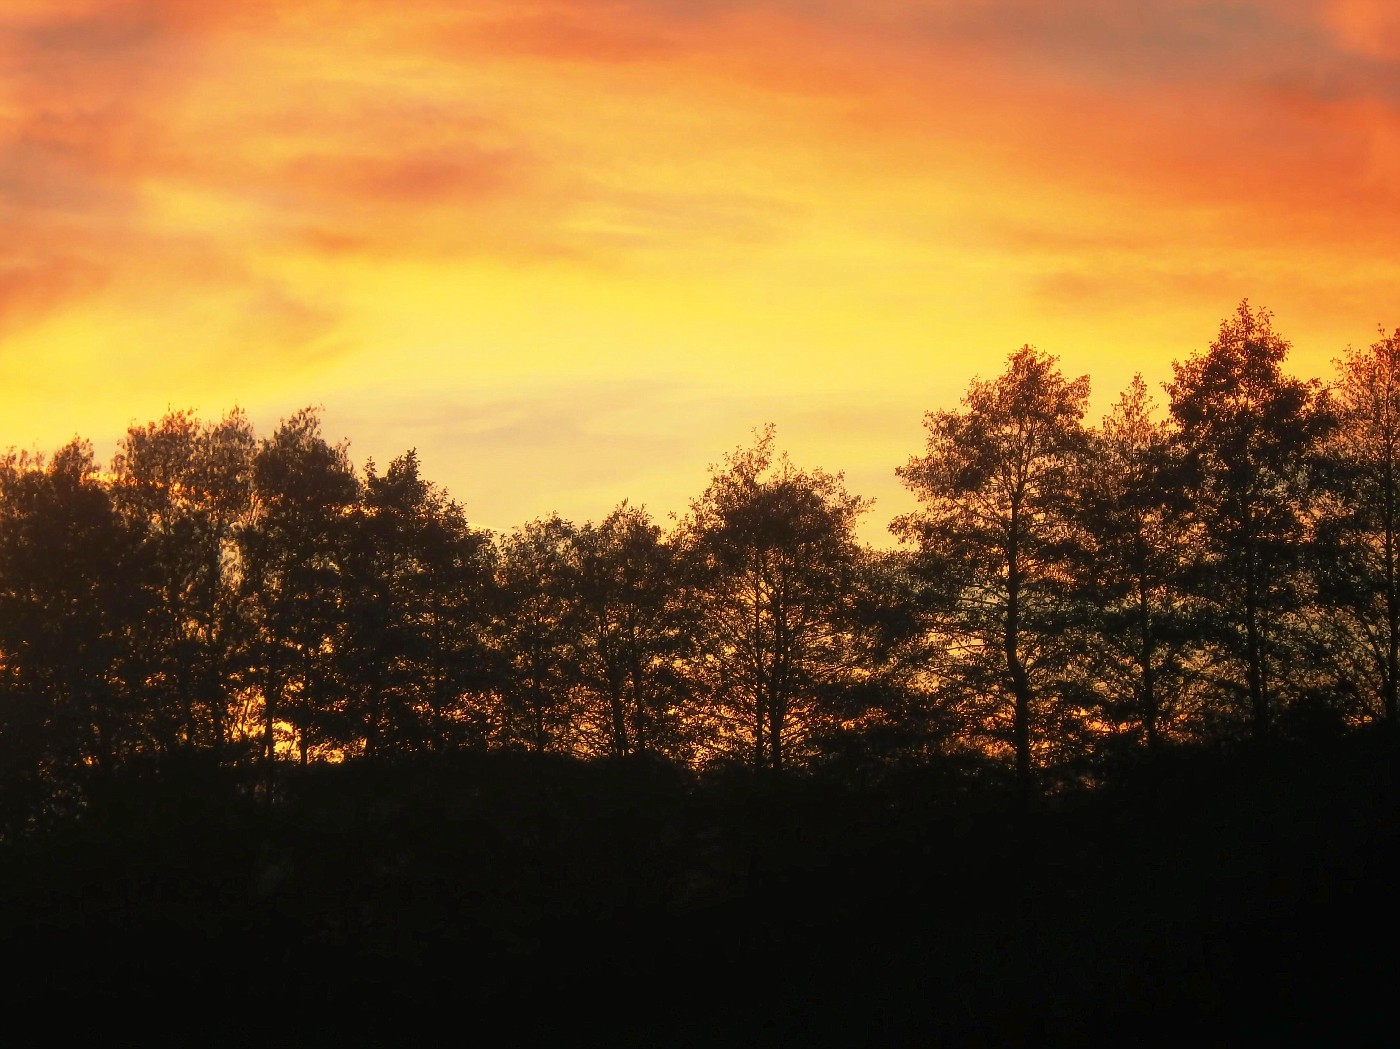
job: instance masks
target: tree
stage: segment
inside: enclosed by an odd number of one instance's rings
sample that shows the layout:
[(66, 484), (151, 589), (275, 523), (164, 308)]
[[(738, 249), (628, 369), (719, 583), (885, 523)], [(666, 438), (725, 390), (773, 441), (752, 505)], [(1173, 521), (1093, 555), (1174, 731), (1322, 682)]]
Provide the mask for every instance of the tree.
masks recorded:
[(1316, 559), (1322, 603), (1340, 615), (1339, 634), (1331, 647), (1333, 656), (1344, 664), (1373, 714), (1394, 725), (1400, 715), (1400, 504), (1400, 329), (1388, 336), (1382, 328), (1379, 339), (1364, 350), (1350, 348), (1336, 363), (1338, 375), (1329, 392), (1338, 423), (1328, 447), (1328, 502), (1319, 527), (1318, 548), (1328, 553)]
[(136, 626), (149, 613), (137, 577), (137, 542), (113, 508), (109, 494), (99, 479), (90, 443), (76, 439), (47, 459), (11, 454), (0, 460), (0, 760), (0, 785), (45, 807), (56, 797), (81, 795), (85, 770), (105, 776), (145, 747), (147, 735), (132, 641)]
[(240, 569), (236, 546), (238, 531), (247, 525), (252, 512), (252, 470), (255, 441), (250, 423), (236, 409), (216, 424), (201, 423), (191, 412), (172, 412), (158, 422), (128, 429), (113, 460), (111, 488), (113, 501), (143, 545), (152, 614), (143, 622), (147, 702), (153, 709), (156, 738), (163, 749), (200, 745), (223, 751), (229, 742), (232, 696), (236, 688), (247, 628), (236, 581)]
[(948, 755), (950, 745), (961, 746), (956, 729), (957, 711), (951, 690), (944, 688), (937, 639), (930, 635), (924, 609), (924, 586), (913, 551), (862, 549), (848, 591), (848, 607), (843, 610), (842, 657), (848, 670), (827, 691), (822, 731), (812, 738), (819, 760), (830, 766), (836, 763), (846, 777), (869, 779), (901, 766), (926, 765)]
[(342, 575), (346, 601), (335, 646), (340, 684), (353, 711), (346, 728), (366, 753), (434, 751), (479, 740), (484, 734), (466, 700), (487, 690), (491, 669), (486, 636), (489, 627), (490, 585), (487, 536), (468, 527), (462, 508), (421, 476), (416, 452), (411, 450), (393, 461), (381, 476), (372, 461), (366, 466), (362, 498), (351, 515)]
[[(923, 503), (921, 511), (897, 519), (892, 528), (902, 539), (917, 545), (930, 600), (931, 628), (944, 637), (951, 676), (960, 682), (978, 723), (988, 722), (998, 738), (1008, 728), (1020, 797), (1027, 801), (1032, 791), (1036, 724), (1051, 715), (1056, 691), (1063, 689), (1066, 649), (1061, 642), (1067, 608), (1076, 528), (1074, 494), (1087, 444), (1082, 419), (1089, 390), (1088, 376), (1065, 380), (1054, 358), (1025, 345), (1009, 357), (1005, 373), (993, 380), (973, 380), (959, 410), (927, 413), (928, 449), (897, 472)], [(984, 711), (979, 701), (991, 699), (993, 708)]]
[[(1288, 616), (1300, 610), (1307, 513), (1315, 496), (1314, 476), (1317, 454), (1330, 426), (1330, 415), (1317, 382), (1292, 379), (1282, 372), (1290, 344), (1273, 329), (1270, 312), (1251, 309), (1246, 299), (1223, 323), (1208, 350), (1173, 366), (1174, 380), (1167, 384), (1184, 470), (1184, 483), (1196, 517), (1194, 587), (1197, 597), (1215, 609), (1225, 671), (1219, 678), (1222, 687), (1245, 698), (1252, 733), (1259, 739), (1272, 733), (1278, 700), (1274, 668), (1290, 643)], [(1243, 687), (1229, 671), (1230, 664), (1244, 665)]]
[(342, 616), (345, 548), (350, 514), (361, 492), (344, 444), (331, 445), (322, 437), (318, 412), (306, 407), (282, 422), (274, 433), (260, 444), (252, 464), (256, 513), (239, 537), (244, 567), (243, 581), (258, 635), (249, 657), (261, 680), (264, 759), (274, 759), (279, 724), (291, 729), (303, 764), (307, 761), (314, 738), (325, 737), (336, 741), (345, 739), (344, 711), (336, 709), (334, 643)]
[(502, 539), (497, 550), (498, 643), (505, 670), (501, 686), (500, 729), (505, 743), (523, 744), (531, 750), (572, 750), (575, 725), (574, 692), (577, 674), (579, 638), (578, 626), (576, 526), (556, 515), (528, 523)]
[(1179, 478), (1178, 450), (1168, 426), (1153, 419), (1153, 404), (1141, 375), (1137, 375), (1097, 431), (1090, 435), (1093, 469), (1085, 471), (1080, 510), (1087, 541), (1082, 586), (1096, 613), (1089, 628), (1096, 635), (1088, 646), (1095, 674), (1109, 690), (1100, 707), (1102, 717), (1111, 724), (1135, 724), (1149, 750), (1157, 750), (1174, 706), (1179, 706), (1184, 684), (1188, 644), (1194, 632), (1180, 587), (1188, 536)]
[(685, 604), (676, 599), (678, 576), (676, 553), (643, 508), (629, 506), (625, 500), (599, 524), (586, 523), (573, 538), (577, 560), (576, 588), (579, 618), (578, 658), (581, 682), (601, 709), (608, 752), (619, 755), (650, 751), (676, 754), (680, 747), (679, 709), (684, 690), (676, 665), (686, 646)]
[(772, 424), (758, 432), (755, 444), (727, 456), (722, 470), (713, 468), (708, 489), (693, 504), (682, 530), (692, 570), (690, 589), (698, 615), (698, 669), (718, 723), (713, 745), (723, 754), (736, 747), (756, 769), (782, 770), (801, 746), (803, 735), (821, 715), (825, 693), (850, 670), (842, 644), (853, 576), (861, 551), (855, 536), (856, 523), (870, 502), (847, 492), (842, 475), (796, 468), (786, 454), (775, 456)]
[(488, 640), (495, 597), (489, 534), (470, 526), (462, 506), (434, 484), (420, 480), (416, 455), (412, 452), (390, 464), (381, 489), (369, 485), (367, 503), (388, 507), (397, 517), (407, 556), (400, 579), (402, 607), (409, 621), (407, 673), (421, 731), (430, 748), (439, 751), (455, 745), (480, 745), (488, 735), (482, 698), (501, 674)]

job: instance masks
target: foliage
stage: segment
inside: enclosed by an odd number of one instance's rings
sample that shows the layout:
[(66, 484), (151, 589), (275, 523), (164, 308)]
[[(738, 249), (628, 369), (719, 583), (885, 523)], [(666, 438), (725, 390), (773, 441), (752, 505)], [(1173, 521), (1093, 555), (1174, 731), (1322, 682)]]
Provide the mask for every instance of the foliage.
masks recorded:
[(291, 768), (352, 760), (388, 763), (468, 751), (528, 750), (597, 760), (671, 762), (763, 794), (799, 773), (875, 785), (954, 760), (1014, 778), (1021, 801), (1078, 777), (1101, 777), (1138, 752), (1249, 735), (1322, 738), (1363, 719), (1396, 721), (1400, 690), (1400, 332), (1344, 356), (1330, 389), (1286, 374), (1287, 345), (1267, 313), (1242, 302), (1207, 349), (1175, 365), (1164, 419), (1137, 377), (1097, 428), (1084, 425), (1089, 379), (1064, 377), (1053, 356), (1022, 346), (995, 378), (973, 380), (958, 409), (927, 413), (927, 446), (897, 471), (921, 505), (894, 523), (901, 550), (869, 550), (855, 531), (870, 502), (849, 492), (841, 475), (795, 466), (768, 426), (718, 464), (684, 518), (667, 527), (625, 500), (596, 523), (547, 516), (496, 536), (471, 525), (462, 506), (424, 476), (416, 451), (356, 470), (346, 444), (327, 440), (316, 409), (298, 410), (262, 439), (238, 409), (213, 422), (181, 410), (127, 430), (107, 471), (79, 439), (48, 457), (10, 452), (0, 462), (0, 835), (19, 836), (87, 810), (116, 777), (147, 769), (205, 768), (239, 776), (269, 802), (283, 797)]
[(1036, 749), (1043, 753), (1076, 731), (1086, 712), (1069, 667), (1070, 650), (1062, 642), (1073, 609), (1071, 565), (1079, 539), (1074, 501), (1088, 440), (1082, 421), (1090, 385), (1087, 376), (1069, 381), (1059, 372), (1055, 358), (1025, 346), (1011, 355), (1001, 377), (972, 382), (961, 410), (928, 413), (928, 450), (897, 472), (923, 503), (920, 512), (896, 520), (895, 533), (919, 546), (921, 571), (927, 581), (929, 630), (941, 639), (946, 671), (963, 698), (969, 730), (1010, 745), (1023, 791), (1029, 792)]
[(779, 770), (806, 747), (809, 735), (828, 714), (826, 697), (833, 686), (856, 671), (847, 660), (846, 630), (852, 581), (860, 558), (854, 527), (869, 502), (847, 492), (841, 475), (797, 469), (786, 454), (775, 454), (773, 426), (758, 432), (752, 447), (736, 449), (712, 475), (706, 491), (693, 503), (682, 532), (689, 563), (689, 592), (698, 614), (695, 674), (715, 719), (705, 746), (717, 757), (737, 758), (759, 768)]
[(1208, 350), (1173, 366), (1175, 379), (1167, 385), (1183, 467), (1183, 479), (1195, 524), (1191, 589), (1213, 613), (1201, 622), (1204, 636), (1213, 643), (1214, 681), (1227, 706), (1222, 713), (1242, 712), (1255, 736), (1269, 735), (1288, 684), (1277, 669), (1297, 647), (1296, 617), (1304, 612), (1308, 522), (1315, 501), (1317, 457), (1332, 425), (1330, 410), (1318, 383), (1293, 379), (1282, 372), (1290, 344), (1273, 330), (1270, 312), (1252, 310), (1246, 300), (1224, 322)]

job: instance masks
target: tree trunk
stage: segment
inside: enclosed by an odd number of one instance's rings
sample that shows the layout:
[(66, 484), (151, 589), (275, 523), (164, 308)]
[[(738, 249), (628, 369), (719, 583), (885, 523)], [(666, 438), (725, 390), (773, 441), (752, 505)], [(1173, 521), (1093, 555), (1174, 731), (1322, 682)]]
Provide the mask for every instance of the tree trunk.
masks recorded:
[(1017, 530), (1019, 526), (1017, 509), (1013, 507), (1007, 557), (1007, 599), (1003, 638), (1005, 663), (1013, 694), (1013, 739), (1018, 800), (1023, 808), (1028, 806), (1032, 793), (1032, 767), (1030, 722), (1032, 696), (1030, 682), (1019, 652), (1021, 576)]
[[(755, 682), (754, 696), (755, 702), (753, 731), (754, 737), (753, 757), (755, 770), (761, 770), (766, 767), (765, 756), (765, 739), (768, 704), (764, 701), (769, 683), (764, 672), (764, 651), (761, 628), (762, 616), (761, 602), (756, 597), (754, 601), (750, 642), (754, 666)], [(761, 593), (761, 583), (754, 586), (755, 595)]]
[(1387, 724), (1395, 725), (1397, 717), (1397, 678), (1400, 674), (1400, 594), (1397, 594), (1395, 480), (1393, 468), (1393, 457), (1388, 457), (1384, 487), (1384, 552), (1386, 585), (1387, 647), (1383, 689), (1384, 716)]
[(272, 673), (267, 673), (264, 678), (263, 698), (264, 702), (264, 761), (270, 769), (275, 755), (275, 724)]
[(763, 701), (763, 691), (761, 687), (755, 690), (755, 717), (753, 729), (754, 742), (753, 757), (754, 768), (762, 770), (765, 766), (765, 735), (766, 705)]
[(785, 716), (785, 704), (775, 697), (769, 704), (768, 731), (769, 735), (769, 752), (770, 766), (774, 772), (781, 772), (783, 768), (783, 752), (782, 733)]
[(640, 660), (635, 657), (635, 647), (629, 670), (631, 688), (633, 727), (633, 742), (638, 752), (645, 752), (650, 744), (650, 737), (645, 693), (643, 685), (643, 673)]
[(1263, 640), (1261, 626), (1262, 610), (1257, 566), (1258, 556), (1257, 546), (1251, 538), (1246, 549), (1246, 584), (1245, 606), (1247, 654), (1247, 676), (1253, 729), (1256, 739), (1266, 739), (1270, 732), (1270, 715), (1264, 668)]
[(629, 744), (623, 700), (623, 683), (616, 675), (609, 673), (609, 695), (612, 726), (612, 749), (615, 756), (623, 756), (629, 752)]
[(1150, 605), (1146, 572), (1140, 568), (1138, 575), (1138, 598), (1140, 621), (1140, 661), (1142, 681), (1142, 717), (1147, 746), (1150, 752), (1156, 752), (1160, 746), (1158, 709), (1153, 662), (1154, 640), (1151, 628)]

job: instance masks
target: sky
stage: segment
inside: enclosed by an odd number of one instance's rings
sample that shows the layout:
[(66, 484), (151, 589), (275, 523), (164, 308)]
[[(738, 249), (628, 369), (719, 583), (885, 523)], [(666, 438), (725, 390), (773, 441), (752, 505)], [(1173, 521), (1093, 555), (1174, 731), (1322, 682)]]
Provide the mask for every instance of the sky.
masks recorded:
[(212, 419), (240, 405), (264, 434), (301, 405), (321, 405), (326, 435), (383, 464), (410, 447), (478, 525), (502, 531), (554, 510), (577, 521), (600, 518), (625, 497), (664, 520), (703, 491), (711, 467), (770, 420), (797, 465), (844, 472), (850, 490), (876, 500), (863, 534), (883, 544), (888, 520), (914, 506), (893, 471), (924, 448), (923, 413), (955, 407), (972, 377), (992, 378), (1023, 342), (1058, 356), (1065, 373), (1092, 375), (1096, 419), (1138, 370), (1155, 390), (1178, 361), (1205, 347), (1242, 298), (1273, 311), (1298, 375), (1329, 377), (1333, 357), (1400, 324), (1400, 6), (1388, 0), (272, 0), (5, 0), (0, 7), (0, 446), (48, 451), (81, 434), (108, 457), (126, 428), (186, 407)]

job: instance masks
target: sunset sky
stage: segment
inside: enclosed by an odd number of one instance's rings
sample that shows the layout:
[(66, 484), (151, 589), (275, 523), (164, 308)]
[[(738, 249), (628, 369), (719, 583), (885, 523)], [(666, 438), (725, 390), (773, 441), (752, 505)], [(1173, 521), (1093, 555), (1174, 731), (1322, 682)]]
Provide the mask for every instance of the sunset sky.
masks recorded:
[(892, 471), (923, 447), (922, 412), (954, 406), (973, 375), (996, 375), (1009, 352), (1028, 341), (1094, 380), (1096, 417), (1138, 369), (1155, 389), (1178, 360), (1205, 346), (1242, 297), (1273, 310), (1300, 374), (1327, 378), (1332, 357), (1400, 323), (1400, 10), (1392, 0), (551, 0), (3, 0), (0, 30), (0, 445), (48, 451), (79, 433), (108, 457), (126, 427), (187, 406), (210, 418), (241, 404), (264, 433), (301, 404), (323, 404), (326, 433), (383, 464), (410, 446), (477, 524), (502, 530), (554, 509), (577, 520), (600, 517), (625, 496), (663, 517), (702, 491), (711, 464), (769, 420), (798, 465), (845, 471), (851, 490), (878, 499), (865, 534), (878, 541), (891, 516), (912, 506)]

